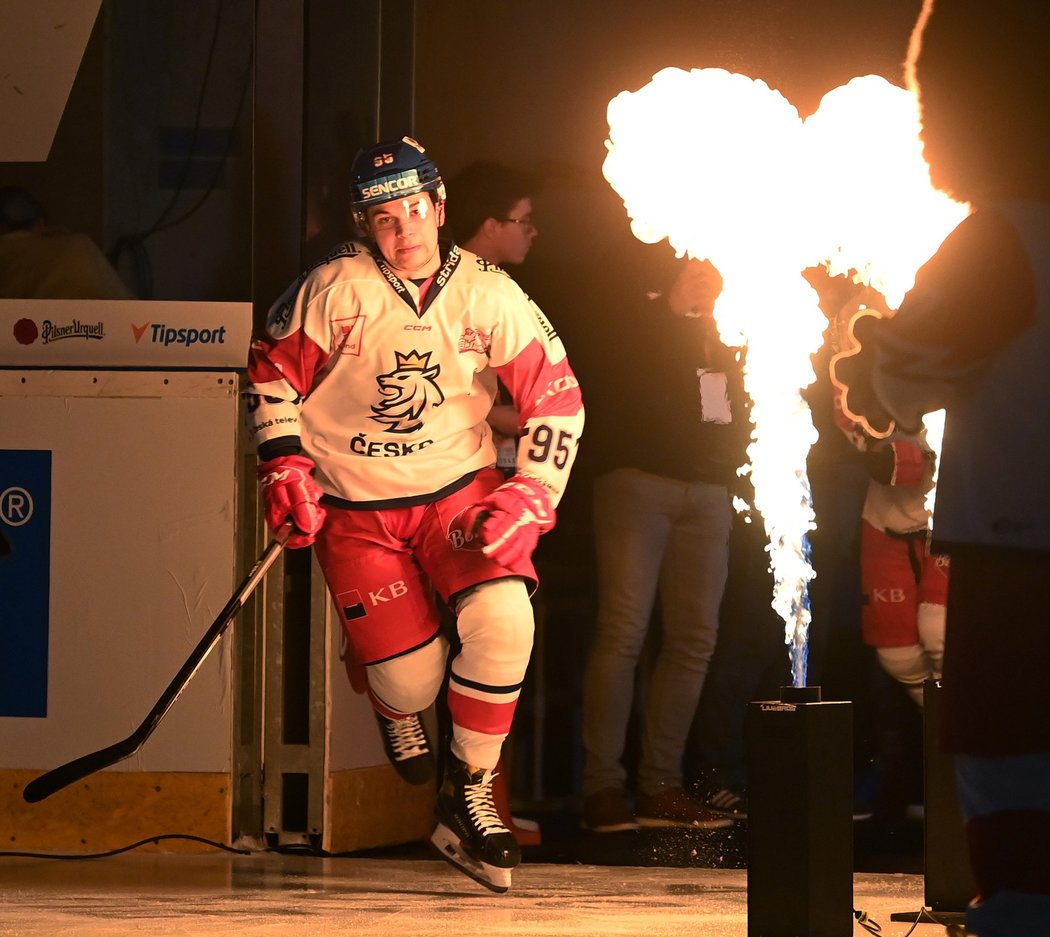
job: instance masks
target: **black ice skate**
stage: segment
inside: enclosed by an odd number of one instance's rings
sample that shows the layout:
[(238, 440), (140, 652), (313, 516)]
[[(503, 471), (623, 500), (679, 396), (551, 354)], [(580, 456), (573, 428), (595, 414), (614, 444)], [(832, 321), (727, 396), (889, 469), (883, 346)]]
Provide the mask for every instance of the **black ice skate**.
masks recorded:
[(421, 785), (433, 781), (436, 773), (435, 761), (425, 729), (419, 714), (412, 714), (402, 719), (391, 719), (376, 711), (375, 716), (380, 729), (386, 755), (401, 778), (410, 784)]
[(482, 769), (470, 774), (466, 765), (450, 754), (444, 784), (439, 792), (436, 807), (437, 826), (431, 837), (431, 842), (445, 860), (486, 888), (501, 893), (509, 890), (513, 869), (520, 863), (520, 848), (513, 834), (501, 821), (493, 800), (492, 789), (493, 771)]

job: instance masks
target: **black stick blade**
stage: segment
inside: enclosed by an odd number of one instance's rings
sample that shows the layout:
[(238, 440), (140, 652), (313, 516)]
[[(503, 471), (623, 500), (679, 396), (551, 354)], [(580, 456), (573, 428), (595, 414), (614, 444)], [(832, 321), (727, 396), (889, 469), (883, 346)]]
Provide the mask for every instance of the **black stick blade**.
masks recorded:
[(279, 531), (202, 638), (135, 732), (125, 739), (98, 751), (87, 754), (53, 769), (29, 782), (23, 791), (23, 798), (26, 802), (35, 803), (89, 775), (119, 762), (131, 756), (144, 744), (169, 709), (180, 695), (281, 551), (292, 529), (290, 522)]
[(139, 746), (130, 738), (114, 744), (104, 749), (87, 754), (51, 770), (29, 782), (23, 790), (23, 799), (29, 803), (36, 803), (50, 796), (59, 790), (66, 787), (87, 776), (121, 761), (133, 754)]

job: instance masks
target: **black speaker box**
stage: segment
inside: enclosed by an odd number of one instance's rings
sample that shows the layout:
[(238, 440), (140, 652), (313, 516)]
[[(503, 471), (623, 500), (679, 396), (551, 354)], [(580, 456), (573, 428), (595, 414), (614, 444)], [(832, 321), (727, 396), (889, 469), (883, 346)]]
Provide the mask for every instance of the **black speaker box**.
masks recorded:
[[(747, 713), (749, 760), (747, 937), (841, 937), (853, 933), (853, 716), (850, 702), (819, 702), (819, 688), (783, 688), (781, 700), (752, 702)], [(815, 701), (795, 702), (809, 690), (816, 690)]]

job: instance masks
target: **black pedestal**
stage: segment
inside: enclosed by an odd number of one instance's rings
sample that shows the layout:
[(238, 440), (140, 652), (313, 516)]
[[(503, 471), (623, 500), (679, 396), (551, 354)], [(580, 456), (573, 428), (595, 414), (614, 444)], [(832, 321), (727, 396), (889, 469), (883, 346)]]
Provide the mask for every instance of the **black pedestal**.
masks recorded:
[(786, 688), (780, 701), (751, 702), (748, 713), (749, 769), (748, 867), (748, 937), (841, 937), (853, 933), (853, 769), (852, 708), (849, 702), (819, 702), (819, 688)]

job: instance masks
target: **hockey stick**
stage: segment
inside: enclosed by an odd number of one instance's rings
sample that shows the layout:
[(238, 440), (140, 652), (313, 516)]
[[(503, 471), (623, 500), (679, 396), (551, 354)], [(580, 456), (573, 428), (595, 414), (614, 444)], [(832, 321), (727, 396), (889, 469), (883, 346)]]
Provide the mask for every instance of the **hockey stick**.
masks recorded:
[(51, 770), (29, 782), (23, 792), (24, 801), (36, 803), (86, 776), (117, 763), (131, 756), (143, 745), (192, 678), (282, 550), (285, 542), (293, 529), (289, 522), (276, 534), (250, 571), (138, 728), (126, 738), (103, 749), (85, 755)]

